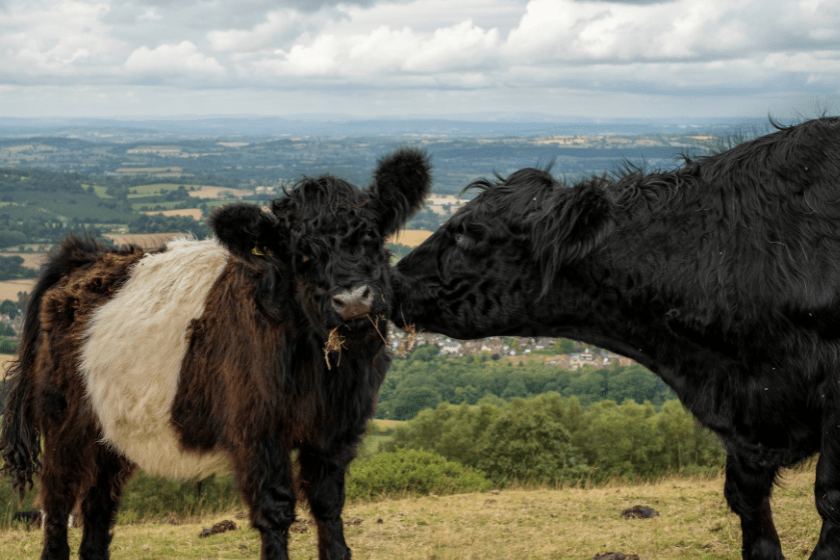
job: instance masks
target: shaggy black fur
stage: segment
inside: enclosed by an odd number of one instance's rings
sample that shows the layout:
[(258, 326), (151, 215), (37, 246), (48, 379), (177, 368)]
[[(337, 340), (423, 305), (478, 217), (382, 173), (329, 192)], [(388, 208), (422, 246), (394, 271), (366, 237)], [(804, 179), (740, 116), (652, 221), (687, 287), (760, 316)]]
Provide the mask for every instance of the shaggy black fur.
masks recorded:
[(615, 179), (595, 178), (570, 187), (555, 182), (545, 170), (524, 169), (497, 183), (479, 182), (484, 191), (398, 264), (394, 280), (399, 303), (392, 316), (397, 322), (466, 339), (497, 335), (550, 336), (576, 338), (631, 357), (661, 376), (699, 420), (720, 435), (728, 451), (725, 494), (731, 508), (742, 518), (744, 559), (778, 560), (783, 557), (768, 502), (777, 471), (820, 451), (815, 489), (816, 505), (824, 524), (812, 560), (840, 559), (840, 119), (824, 118), (789, 127), (713, 156), (687, 162), (679, 170), (646, 175), (636, 171)]

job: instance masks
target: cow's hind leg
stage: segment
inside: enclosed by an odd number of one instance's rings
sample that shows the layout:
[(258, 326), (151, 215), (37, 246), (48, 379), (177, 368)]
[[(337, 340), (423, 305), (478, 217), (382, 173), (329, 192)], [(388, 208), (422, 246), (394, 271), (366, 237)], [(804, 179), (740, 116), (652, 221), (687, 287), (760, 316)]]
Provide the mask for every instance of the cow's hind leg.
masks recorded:
[(330, 450), (321, 450), (304, 445), (300, 450), (299, 458), (301, 486), (307, 497), (311, 512), (317, 523), (319, 555), (320, 560), (351, 560), (351, 553), (345, 542), (341, 515), (345, 500), (345, 476), (346, 470), (353, 457), (352, 448), (345, 446)]
[(289, 528), (294, 521), (296, 499), (291, 474), (291, 463), (288, 453), (280, 443), (280, 439), (266, 434), (261, 437), (253, 448), (241, 447), (234, 453), (234, 469), (236, 478), (244, 499), (249, 508), (252, 526), (260, 532), (262, 544), (261, 560), (288, 560), (288, 536)]
[(107, 560), (109, 556), (109, 547), (122, 489), (135, 469), (135, 465), (112, 451), (100, 443), (95, 443), (97, 475), (92, 485), (85, 494), (81, 506), (83, 525), (83, 536), (79, 551), (80, 560)]
[(778, 469), (768, 468), (756, 468), (746, 463), (731, 452), (727, 454), (726, 469), (726, 479), (724, 493), (730, 507), (741, 519), (742, 535), (742, 556), (744, 560), (784, 560), (778, 535), (773, 522), (769, 499)]
[(44, 450), (41, 473), (39, 477), (39, 495), (43, 511), (44, 543), (41, 560), (68, 560), (70, 552), (67, 540), (68, 518), (82, 489), (90, 485), (95, 466), (91, 451), (93, 438), (85, 440), (84, 431), (79, 432), (68, 429), (64, 430), (48, 427), (44, 434)]

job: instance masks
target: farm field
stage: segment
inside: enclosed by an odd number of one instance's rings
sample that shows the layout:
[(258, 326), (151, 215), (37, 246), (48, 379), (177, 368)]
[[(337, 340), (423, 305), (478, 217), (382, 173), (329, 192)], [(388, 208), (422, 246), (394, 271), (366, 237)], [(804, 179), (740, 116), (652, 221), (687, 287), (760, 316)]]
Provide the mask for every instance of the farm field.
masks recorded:
[[(723, 478), (668, 478), (653, 484), (632, 485), (613, 483), (597, 488), (535, 489), (515, 489), (448, 496), (407, 497), (376, 502), (355, 502), (345, 506), (344, 521), (357, 520), (345, 528), (347, 540), (357, 560), (387, 560), (398, 558), (450, 560), (503, 558), (510, 559), (590, 560), (597, 553), (611, 552), (636, 553), (643, 560), (713, 560), (740, 558), (740, 522), (727, 508), (722, 496)], [(116, 527), (112, 547), (112, 559), (242, 559), (259, 557), (259, 533), (249, 528), (243, 509), (184, 521), (179, 525), (169, 525), (163, 519)], [(819, 535), (819, 518), (813, 506), (813, 468), (785, 472), (773, 500), (775, 519), (786, 556), (790, 560), (807, 558)], [(28, 560), (39, 557), (41, 532), (15, 529), (0, 532), (0, 550), (5, 560)], [(315, 527), (306, 523), (309, 514), (301, 510), (291, 536), (291, 558), (315, 558), (316, 554)], [(622, 509), (645, 504), (657, 510), (661, 516), (645, 520), (624, 520), (620, 515)], [(197, 538), (200, 531), (226, 518), (235, 521), (239, 529), (206, 538)], [(72, 529), (71, 551), (78, 549), (81, 530)]]
[(0, 354), (0, 379), (5, 374), (11, 360), (13, 360), (15, 356), (12, 354)]
[(228, 196), (243, 197), (254, 193), (253, 191), (223, 187), (203, 186), (200, 189), (188, 192), (190, 197), (204, 199), (213, 199)]
[(401, 230), (387, 240), (387, 243), (391, 243), (404, 245), (408, 247), (415, 247), (419, 245), (434, 233), (428, 230), (406, 230)]
[(0, 256), (18, 256), (23, 258), (23, 267), (31, 268), (36, 270), (40, 268), (40, 266), (46, 262), (47, 255), (43, 252), (37, 253), (25, 253), (3, 252)]
[(9, 280), (0, 282), (0, 301), (8, 299), (16, 302), (18, 292), (31, 292), (38, 279), (34, 278), (32, 279)]
[(202, 209), (197, 208), (192, 208), (188, 209), (181, 209), (157, 211), (145, 211), (144, 214), (151, 215), (176, 216), (186, 216), (191, 217), (196, 220), (201, 220), (203, 215)]

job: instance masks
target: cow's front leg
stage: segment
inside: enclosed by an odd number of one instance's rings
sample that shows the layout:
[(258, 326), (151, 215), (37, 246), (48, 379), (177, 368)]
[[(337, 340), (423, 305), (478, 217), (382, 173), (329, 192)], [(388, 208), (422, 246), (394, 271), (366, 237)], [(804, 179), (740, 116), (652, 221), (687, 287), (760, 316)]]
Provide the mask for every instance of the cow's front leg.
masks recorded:
[(353, 457), (353, 450), (349, 447), (327, 450), (316, 449), (305, 445), (300, 450), (299, 458), (301, 487), (307, 497), (311, 512), (317, 524), (319, 555), (320, 560), (351, 560), (351, 553), (344, 539), (341, 515), (345, 499), (345, 477), (346, 469)]
[(767, 468), (757, 468), (744, 462), (736, 455), (730, 452), (727, 456), (726, 467), (726, 479), (724, 493), (730, 507), (741, 518), (742, 536), (742, 556), (744, 560), (784, 560), (778, 535), (774, 525), (769, 501), (777, 469)]
[(823, 429), (820, 455), (817, 465), (815, 488), (815, 503), (823, 522), (817, 546), (811, 556), (811, 560), (827, 560), (840, 558), (840, 411), (834, 406), (829, 409), (823, 423)]
[(295, 518), (295, 494), (291, 474), (291, 466), (288, 453), (281, 444), (279, 438), (265, 435), (252, 447), (243, 446), (234, 453), (234, 468), (236, 479), (245, 501), (249, 505), (251, 525), (260, 532), (262, 544), (261, 560), (288, 560), (288, 531)]

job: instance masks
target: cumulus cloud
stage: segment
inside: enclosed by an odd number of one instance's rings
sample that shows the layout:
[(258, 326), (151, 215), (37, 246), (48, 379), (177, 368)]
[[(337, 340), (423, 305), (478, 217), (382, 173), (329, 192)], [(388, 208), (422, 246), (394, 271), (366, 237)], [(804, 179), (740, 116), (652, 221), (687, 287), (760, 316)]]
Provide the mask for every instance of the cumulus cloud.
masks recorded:
[(112, 37), (110, 27), (100, 22), (101, 18), (108, 10), (108, 5), (100, 3), (92, 4), (82, 2), (66, 1), (57, 5), (25, 9), (21, 6), (13, 6), (0, 21), (0, 72), (32, 74), (65, 74), (84, 70), (82, 64), (107, 64), (114, 52), (123, 46), (120, 41)]
[(756, 95), (785, 88), (802, 92), (838, 93), (840, 83), (840, 4), (835, 0), (705, 0), (513, 0), (330, 0), (326, 1), (224, 0), (0, 0), (0, 63), (0, 83), (33, 84), (76, 83), (89, 86), (155, 84), (183, 88), (281, 90), (337, 91), (448, 91), (472, 92), (574, 89), (578, 91), (692, 95), (697, 90)]
[(187, 40), (175, 45), (165, 44), (153, 49), (143, 46), (133, 51), (124, 64), (126, 70), (133, 73), (160, 74), (177, 73), (222, 74), (226, 71), (216, 60), (201, 53), (195, 45)]
[(270, 47), (278, 42), (284, 43), (288, 40), (296, 37), (303, 32), (304, 17), (301, 13), (293, 10), (281, 10), (268, 13), (265, 21), (248, 30), (239, 29), (210, 31), (207, 36), (213, 48), (217, 51), (249, 52), (263, 50)]
[(790, 7), (791, 3), (735, 2), (728, 0), (709, 0), (699, 3), (694, 0), (679, 0), (661, 3), (628, 3), (562, 0), (531, 0), (518, 26), (509, 35), (505, 47), (509, 58), (523, 60), (587, 62), (594, 61), (695, 60), (736, 59), (755, 52), (810, 46), (819, 34), (826, 38), (837, 37), (840, 11), (819, 0), (802, 0), (806, 8)]
[(748, 47), (753, 36), (748, 29), (748, 21), (731, 17), (733, 3), (727, 0), (711, 0), (701, 3), (685, 0), (667, 3), (642, 5), (599, 2), (576, 2), (569, 0), (534, 0), (528, 4), (527, 10), (518, 27), (509, 34), (506, 49), (512, 58), (548, 61), (577, 61), (695, 59), (708, 56), (710, 52), (727, 53)]
[(497, 29), (483, 30), (467, 20), (454, 26), (437, 29), (432, 33), (417, 32), (407, 27), (396, 29), (384, 25), (365, 34), (335, 33), (304, 37), (288, 51), (278, 51), (274, 56), (255, 62), (253, 67), (260, 72), (268, 71), (278, 76), (364, 78), (393, 72), (396, 78), (419, 74), (429, 74), (481, 67), (494, 56), (493, 51), (500, 41)]

